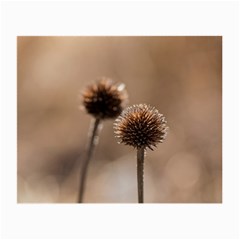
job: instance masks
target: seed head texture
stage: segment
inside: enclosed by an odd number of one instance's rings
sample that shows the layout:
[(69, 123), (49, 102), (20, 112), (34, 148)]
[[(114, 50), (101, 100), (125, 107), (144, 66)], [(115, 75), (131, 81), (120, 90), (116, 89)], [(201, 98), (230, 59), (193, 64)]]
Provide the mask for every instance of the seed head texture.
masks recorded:
[(144, 147), (153, 150), (153, 147), (156, 147), (157, 143), (162, 143), (166, 137), (168, 128), (166, 124), (167, 123), (163, 115), (159, 113), (157, 109), (148, 105), (144, 104), (137, 104), (139, 105), (134, 105), (125, 109), (121, 114), (115, 121), (114, 126), (114, 130), (116, 137), (120, 140), (119, 143), (123, 143), (127, 145), (133, 146), (135, 148), (140, 148)]
[(88, 113), (92, 115), (96, 118), (105, 119), (116, 118), (122, 111), (125, 103), (127, 99), (127, 93), (124, 84), (113, 84), (112, 80), (104, 77), (104, 78), (99, 79), (96, 83), (89, 85), (83, 93), (83, 105)]

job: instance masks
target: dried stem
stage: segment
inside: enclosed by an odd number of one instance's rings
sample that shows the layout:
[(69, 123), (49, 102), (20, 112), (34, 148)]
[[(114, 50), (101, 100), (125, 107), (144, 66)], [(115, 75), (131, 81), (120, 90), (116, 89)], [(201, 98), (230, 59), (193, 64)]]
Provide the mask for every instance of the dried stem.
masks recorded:
[(87, 149), (87, 154), (82, 164), (80, 175), (80, 185), (79, 190), (78, 203), (82, 203), (85, 189), (87, 172), (89, 163), (93, 153), (94, 149), (98, 142), (98, 138), (101, 126), (101, 122), (100, 118), (96, 118), (95, 117), (94, 122), (91, 123), (89, 141)]
[(144, 159), (145, 147), (142, 147), (137, 149), (137, 174), (138, 192), (138, 202), (140, 203), (144, 203)]

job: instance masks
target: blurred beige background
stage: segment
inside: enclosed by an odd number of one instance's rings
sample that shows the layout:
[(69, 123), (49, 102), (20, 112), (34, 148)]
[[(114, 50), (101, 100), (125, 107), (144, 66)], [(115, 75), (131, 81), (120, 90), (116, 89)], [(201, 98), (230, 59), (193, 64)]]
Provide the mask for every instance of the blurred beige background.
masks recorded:
[[(81, 103), (80, 92), (85, 86), (101, 76), (107, 76), (118, 82), (125, 82), (129, 95), (129, 104), (146, 103), (154, 106), (165, 115), (170, 129), (166, 140), (153, 151), (148, 151), (145, 163), (145, 203), (222, 203), (222, 37), (18, 37), (17, 67), (18, 75), (18, 119), (17, 123), (18, 131), (18, 203), (76, 203), (79, 181), (80, 163), (84, 156), (91, 117), (78, 109)], [(99, 144), (90, 163), (84, 202), (91, 203), (137, 203), (136, 152), (130, 147), (117, 144), (113, 131), (113, 121), (104, 121)]]

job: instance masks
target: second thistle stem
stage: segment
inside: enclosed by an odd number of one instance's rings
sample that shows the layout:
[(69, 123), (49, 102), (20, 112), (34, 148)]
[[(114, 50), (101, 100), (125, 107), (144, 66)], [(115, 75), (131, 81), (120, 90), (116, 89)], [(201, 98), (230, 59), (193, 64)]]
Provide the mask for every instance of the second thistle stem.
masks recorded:
[(144, 158), (145, 148), (143, 147), (137, 149), (137, 174), (138, 192), (138, 202), (140, 203), (144, 203)]
[(83, 197), (85, 189), (87, 172), (89, 163), (93, 153), (94, 147), (96, 146), (98, 138), (100, 128), (101, 124), (101, 120), (98, 118), (96, 118), (92, 124), (92, 126), (90, 129), (90, 134), (89, 138), (90, 140), (87, 149), (87, 153), (86, 157), (83, 162), (81, 169), (80, 178), (80, 185), (79, 190), (78, 203), (82, 203), (83, 201)]

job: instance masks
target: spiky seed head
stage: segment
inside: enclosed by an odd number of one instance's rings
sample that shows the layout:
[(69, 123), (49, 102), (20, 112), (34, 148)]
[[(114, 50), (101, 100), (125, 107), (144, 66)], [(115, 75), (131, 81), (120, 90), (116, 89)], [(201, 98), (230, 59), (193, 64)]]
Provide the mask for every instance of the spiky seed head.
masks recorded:
[(137, 104), (139, 105), (134, 105), (125, 109), (121, 114), (115, 121), (114, 126), (114, 130), (116, 137), (120, 139), (119, 143), (123, 143), (127, 145), (133, 146), (135, 148), (140, 148), (144, 147), (153, 150), (153, 147), (156, 147), (156, 144), (163, 142), (167, 134), (167, 130), (168, 128), (166, 124), (167, 123), (163, 115), (159, 113), (157, 109), (148, 105), (144, 104)]
[(92, 84), (88, 86), (82, 94), (83, 98), (83, 105), (87, 112), (92, 115), (96, 118), (104, 119), (115, 118), (121, 113), (125, 103), (127, 99), (127, 93), (125, 89), (125, 84), (114, 84), (111, 79), (103, 77)]

